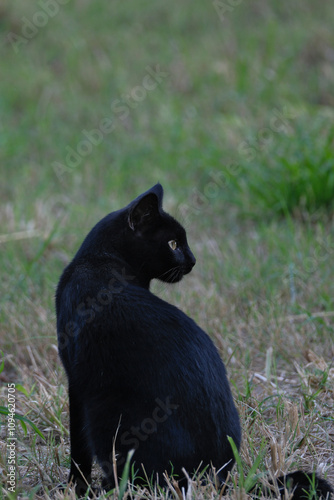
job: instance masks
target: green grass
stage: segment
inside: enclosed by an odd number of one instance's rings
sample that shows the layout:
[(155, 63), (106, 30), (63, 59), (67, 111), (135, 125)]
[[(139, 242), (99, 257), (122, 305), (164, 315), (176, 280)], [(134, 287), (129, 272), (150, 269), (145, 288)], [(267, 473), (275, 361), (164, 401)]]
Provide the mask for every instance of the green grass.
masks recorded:
[[(290, 215), (310, 218), (318, 211), (333, 213), (334, 187), (334, 129), (332, 124), (334, 115), (326, 113), (317, 117), (309, 124), (305, 124), (301, 119), (292, 124), (279, 115), (274, 118), (272, 126), (262, 128), (251, 138), (242, 143), (239, 153), (247, 159), (241, 162), (240, 171), (242, 179), (233, 177), (235, 191), (231, 195), (231, 201), (236, 201), (246, 215), (253, 214), (263, 219), (266, 212), (269, 217), (276, 215)], [(283, 134), (279, 141), (275, 136), (279, 133)]]
[[(0, 407), (7, 406), (7, 384), (14, 382), (26, 390), (16, 392), (16, 410), (44, 434), (45, 442), (28, 423), (24, 429), (17, 420), (17, 494), (31, 498), (53, 495), (57, 484), (66, 481), (69, 465), (68, 407), (65, 375), (57, 355), (54, 304), (54, 292), (59, 276), (89, 230), (103, 215), (124, 205), (159, 180), (165, 188), (165, 207), (183, 222), (198, 263), (189, 277), (173, 288), (155, 282), (153, 290), (187, 312), (211, 335), (225, 361), (243, 424), (243, 440), (239, 468), (232, 471), (230, 498), (239, 497), (260, 452), (266, 452), (257, 472), (275, 474), (301, 467), (312, 470), (320, 466), (333, 483), (333, 385), (334, 283), (331, 271), (334, 249), (333, 216), (334, 165), (333, 92), (334, 11), (329, 0), (316, 5), (310, 0), (258, 2), (219, 2), (231, 6), (223, 17), (215, 2), (114, 1), (110, 2), (78, 0), (56, 5), (57, 14), (46, 17), (40, 3), (4, 0), (0, 7), (1, 68), (0, 91), (0, 243), (1, 247), (0, 344), (5, 357), (1, 376)], [(188, 494), (202, 499), (218, 495), (214, 481), (202, 486), (197, 479), (189, 485)], [(0, 466), (6, 478), (6, 424), (2, 417), (0, 440)], [(145, 494), (147, 498), (182, 497), (177, 485), (171, 482), (168, 494), (153, 490)], [(57, 498), (75, 498), (69, 488)], [(160, 72), (154, 82), (149, 77), (153, 70)], [(28, 24), (33, 21), (44, 25), (37, 29)]]

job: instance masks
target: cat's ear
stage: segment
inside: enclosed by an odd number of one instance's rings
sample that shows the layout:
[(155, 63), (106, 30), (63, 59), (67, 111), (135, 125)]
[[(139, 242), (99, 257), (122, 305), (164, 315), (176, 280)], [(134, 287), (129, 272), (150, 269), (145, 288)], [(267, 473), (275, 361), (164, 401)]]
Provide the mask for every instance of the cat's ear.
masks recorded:
[(140, 229), (138, 230), (143, 230), (156, 221), (160, 214), (160, 210), (162, 209), (162, 204), (163, 190), (161, 185), (159, 183), (150, 190), (139, 197), (130, 204), (128, 218), (129, 227), (133, 230)]

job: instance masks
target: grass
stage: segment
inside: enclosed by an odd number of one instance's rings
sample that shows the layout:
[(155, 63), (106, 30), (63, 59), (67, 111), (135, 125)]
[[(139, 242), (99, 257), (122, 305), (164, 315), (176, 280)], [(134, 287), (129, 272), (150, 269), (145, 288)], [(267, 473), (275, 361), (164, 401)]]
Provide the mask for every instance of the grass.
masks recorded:
[[(227, 495), (231, 498), (245, 498), (244, 487), (254, 464), (265, 486), (269, 476), (299, 468), (322, 471), (334, 484), (333, 404), (334, 400), (333, 356), (334, 300), (331, 266), (334, 249), (333, 204), (334, 151), (333, 146), (333, 9), (329, 0), (315, 6), (311, 1), (234, 2), (223, 16), (214, 2), (108, 2), (79, 0), (56, 5), (57, 14), (44, 17), (42, 3), (4, 0), (0, 8), (1, 63), (0, 102), (1, 234), (0, 343), (5, 365), (1, 374), (0, 407), (7, 407), (7, 383), (16, 383), (16, 411), (43, 432), (44, 441), (26, 421), (26, 428), (16, 419), (17, 485), (12, 498), (75, 498), (70, 488), (61, 493), (55, 487), (66, 480), (69, 464), (68, 405), (65, 376), (57, 354), (54, 303), (54, 291), (60, 274), (93, 224), (105, 214), (122, 206), (159, 180), (165, 188), (165, 207), (183, 221), (198, 263), (189, 277), (173, 288), (155, 282), (153, 290), (188, 313), (212, 336), (226, 364), (243, 425), (243, 443), (240, 453), (241, 465), (233, 470)], [(202, 486), (196, 477), (183, 493), (170, 479), (168, 492), (127, 492), (131, 498), (219, 498), (214, 480)], [(4, 484), (8, 476), (6, 416), (1, 413), (0, 468)], [(155, 71), (156, 85), (147, 77)], [(257, 466), (258, 455), (265, 455)]]
[[(315, 122), (307, 126), (297, 121), (293, 127), (287, 122), (274, 128), (265, 127), (256, 133), (258, 134), (248, 141), (244, 141), (240, 149), (241, 154), (246, 157), (246, 161), (241, 165), (242, 180), (234, 178), (234, 186), (238, 193), (237, 202), (242, 208), (243, 212), (249, 215), (251, 213), (263, 219), (266, 211), (268, 216), (291, 214), (304, 217), (321, 209), (333, 211), (334, 175), (334, 155), (333, 151), (334, 133), (330, 116), (319, 117)], [(284, 134), (278, 144), (274, 144), (276, 132), (281, 129)], [(235, 201), (236, 193), (232, 192), (231, 201)], [(262, 148), (262, 154), (260, 160), (257, 155)]]

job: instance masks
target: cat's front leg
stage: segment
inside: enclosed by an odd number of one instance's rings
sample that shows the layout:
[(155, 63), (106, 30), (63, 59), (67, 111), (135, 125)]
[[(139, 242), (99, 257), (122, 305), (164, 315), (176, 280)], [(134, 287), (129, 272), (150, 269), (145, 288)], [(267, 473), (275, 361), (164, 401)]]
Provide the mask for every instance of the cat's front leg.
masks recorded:
[(91, 483), (92, 452), (88, 444), (87, 428), (85, 430), (85, 409), (82, 397), (79, 392), (70, 386), (69, 389), (70, 416), (70, 429), (71, 451), (71, 467), (69, 477), (69, 481), (76, 485), (76, 493), (79, 495), (84, 495)]

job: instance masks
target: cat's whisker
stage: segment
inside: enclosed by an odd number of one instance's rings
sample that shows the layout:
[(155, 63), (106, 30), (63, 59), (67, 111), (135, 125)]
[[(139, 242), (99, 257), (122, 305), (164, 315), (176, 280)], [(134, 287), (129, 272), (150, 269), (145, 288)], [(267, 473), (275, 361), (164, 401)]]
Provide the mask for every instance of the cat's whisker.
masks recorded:
[(175, 268), (172, 268), (166, 271), (157, 277), (159, 279), (161, 279), (167, 276), (168, 276), (177, 269), (177, 267), (173, 267)]
[(161, 280), (164, 280), (164, 278), (168, 277), (168, 281), (172, 281), (177, 277), (179, 270), (179, 266), (176, 266), (163, 273), (159, 276), (157, 278)]

